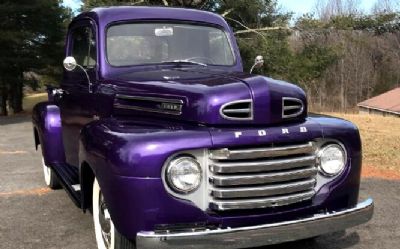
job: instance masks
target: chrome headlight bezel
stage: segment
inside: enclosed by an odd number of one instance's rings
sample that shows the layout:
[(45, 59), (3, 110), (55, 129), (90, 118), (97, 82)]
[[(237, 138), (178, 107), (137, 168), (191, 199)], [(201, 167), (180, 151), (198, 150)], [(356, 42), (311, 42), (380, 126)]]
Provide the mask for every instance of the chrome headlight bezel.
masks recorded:
[[(332, 143), (323, 144), (325, 145), (321, 146), (317, 153), (317, 164), (319, 172), (324, 176), (329, 177), (335, 177), (341, 174), (345, 170), (347, 163), (347, 152), (344, 146), (341, 144), (337, 142), (330, 142)], [(331, 149), (335, 149), (342, 154), (342, 160), (338, 166), (337, 170), (333, 172), (328, 170), (327, 168), (328, 167), (323, 165), (323, 161), (321, 158)]]
[[(166, 167), (165, 173), (165, 177), (168, 187), (175, 192), (179, 194), (183, 194), (186, 195), (194, 192), (201, 186), (203, 175), (202, 169), (200, 164), (195, 158), (188, 156), (183, 155), (185, 156), (180, 156), (170, 161)], [(183, 189), (185, 188), (179, 187), (176, 183), (176, 179), (173, 178), (173, 170), (180, 170), (176, 168), (183, 167), (181, 164), (185, 162), (191, 164), (192, 170), (198, 171), (197, 172), (198, 176), (195, 180), (190, 188), (189, 188)]]

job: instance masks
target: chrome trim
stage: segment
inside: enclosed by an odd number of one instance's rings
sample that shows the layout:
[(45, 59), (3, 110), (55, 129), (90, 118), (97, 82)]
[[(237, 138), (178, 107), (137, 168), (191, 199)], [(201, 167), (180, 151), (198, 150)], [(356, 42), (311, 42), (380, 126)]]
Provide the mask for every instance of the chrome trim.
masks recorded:
[(141, 107), (129, 105), (115, 104), (114, 105), (115, 108), (131, 110), (142, 111), (148, 112), (165, 114), (174, 115), (180, 115), (183, 113), (180, 111), (172, 111), (161, 109), (157, 109)]
[(210, 166), (210, 170), (214, 173), (227, 173), (262, 172), (266, 172), (276, 170), (283, 170), (308, 166), (315, 165), (317, 156), (315, 155), (306, 156), (286, 159), (272, 159), (260, 161), (251, 161), (229, 162), (212, 162)]
[(245, 109), (236, 109), (228, 110), (230, 109), (224, 110), (223, 111), (224, 115), (226, 113), (250, 113), (251, 111), (251, 109), (247, 108)]
[(114, 107), (116, 108), (123, 109), (141, 111), (148, 112), (165, 114), (172, 115), (180, 115), (182, 114), (183, 100), (155, 97), (137, 96), (118, 94), (116, 94), (116, 99), (125, 100), (135, 100), (140, 101), (153, 102), (156, 104), (160, 104), (161, 107), (163, 103), (170, 104), (175, 104), (180, 106), (177, 110), (173, 110), (163, 109), (159, 107), (160, 109), (144, 107), (139, 106), (135, 105), (126, 105), (118, 103), (114, 103)]
[[(207, 158), (207, 150), (203, 149), (197, 149), (195, 150), (180, 151), (168, 157), (161, 170), (161, 177), (165, 190), (172, 196), (178, 199), (189, 201), (202, 210), (205, 211), (209, 208), (208, 191), (208, 181)], [(202, 172), (201, 184), (197, 189), (192, 192), (188, 193), (179, 193), (173, 190), (168, 182), (167, 171), (168, 167), (171, 162), (177, 158), (182, 156), (191, 157), (196, 160), (199, 164)]]
[[(202, 182), (203, 175), (203, 171), (200, 164), (194, 157), (184, 156), (179, 156), (177, 157), (171, 161), (169, 163), (166, 167), (166, 176), (168, 186), (174, 191), (179, 194), (183, 194), (186, 195), (191, 193), (197, 190), (200, 186)], [(185, 190), (180, 189), (173, 184), (173, 181), (171, 177), (171, 169), (174, 164), (178, 164), (182, 161), (185, 161), (183, 160), (188, 160), (195, 164), (197, 168), (200, 173), (200, 177), (199, 184), (195, 187), (191, 189), (185, 191)]]
[(246, 227), (228, 228), (211, 230), (207, 229), (201, 231), (172, 233), (156, 233), (152, 231), (144, 231), (137, 233), (136, 242), (137, 249), (188, 249), (186, 248), (197, 249), (209, 248), (218, 249), (227, 249), (250, 248), (276, 244), (304, 239), (347, 229), (367, 222), (372, 218), (374, 210), (374, 204), (372, 199), (369, 199), (356, 205), (355, 207), (335, 212), (326, 212), (314, 215), (310, 217), (287, 221)]
[(184, 103), (183, 100), (166, 98), (154, 97), (138, 96), (126, 95), (120, 94), (116, 94), (116, 98), (120, 99), (131, 100), (147, 101), (156, 102), (172, 103), (177, 104), (182, 104)]
[(210, 195), (209, 208), (220, 211), (238, 209), (246, 209), (263, 208), (287, 205), (311, 199), (315, 195), (316, 191), (318, 170), (316, 166), (317, 160), (316, 149), (314, 141), (292, 145), (272, 146), (255, 148), (235, 149), (224, 148), (209, 151), (208, 175), (209, 175), (208, 187)]
[(226, 148), (216, 150), (210, 150), (210, 159), (219, 160), (224, 160), (253, 159), (267, 157), (273, 157), (286, 156), (298, 154), (308, 154), (316, 152), (315, 151), (314, 143), (310, 142), (306, 144), (285, 146), (266, 148), (256, 148), (250, 149), (230, 150)]
[(255, 187), (241, 187), (232, 189), (230, 188), (215, 188), (211, 190), (211, 194), (213, 197), (222, 199), (227, 198), (234, 198), (257, 197), (270, 197), (268, 196), (287, 194), (304, 191), (308, 190), (314, 187), (316, 183), (316, 179), (308, 179), (306, 180), (282, 184), (277, 184), (265, 186)]
[[(304, 104), (302, 100), (295, 98), (287, 97), (283, 97), (282, 100), (282, 118), (286, 119), (287, 118), (293, 118), (298, 116), (302, 114), (304, 110)], [(300, 105), (299, 106), (285, 106), (285, 101), (287, 100), (291, 100), (290, 101), (296, 102)], [(285, 111), (292, 110), (296, 109), (296, 107), (299, 108), (297, 107), (301, 106), (300, 110), (297, 112), (293, 114), (287, 115), (286, 116)]]
[[(221, 117), (228, 120), (240, 121), (253, 120), (253, 103), (252, 99), (246, 99), (244, 100), (233, 101), (222, 105), (219, 111)], [(237, 118), (229, 117), (225, 115), (225, 111), (224, 109), (230, 105), (239, 104), (241, 103), (249, 103), (250, 107), (249, 117), (245, 118)], [(232, 113), (243, 113), (241, 112), (229, 112)], [(235, 110), (245, 110), (243, 109), (237, 109)], [(236, 109), (234, 109), (233, 110), (229, 110), (229, 111), (233, 111)]]
[[(316, 154), (317, 154), (317, 166), (321, 174), (327, 177), (334, 177), (339, 175), (345, 170), (347, 163), (347, 152), (343, 144), (337, 141), (333, 142), (329, 142), (322, 145), (318, 150)], [(322, 169), (321, 162), (320, 158), (321, 158), (323, 150), (324, 150), (328, 147), (333, 145), (335, 145), (339, 146), (342, 151), (344, 155), (344, 165), (340, 172), (336, 174), (330, 174), (326, 172)]]
[(315, 190), (311, 190), (306, 192), (287, 195), (281, 196), (261, 198), (250, 199), (228, 200), (212, 200), (210, 203), (210, 207), (213, 209), (223, 211), (229, 210), (250, 209), (255, 209), (272, 207), (283, 206), (288, 205), (307, 200), (311, 199), (315, 194)]
[(214, 185), (221, 186), (229, 186), (246, 185), (250, 185), (272, 183), (281, 182), (302, 179), (316, 176), (318, 171), (317, 167), (308, 167), (310, 168), (295, 170), (285, 171), (279, 172), (275, 172), (263, 174), (257, 174), (235, 175), (230, 176), (228, 175), (218, 175), (210, 176), (210, 180)]

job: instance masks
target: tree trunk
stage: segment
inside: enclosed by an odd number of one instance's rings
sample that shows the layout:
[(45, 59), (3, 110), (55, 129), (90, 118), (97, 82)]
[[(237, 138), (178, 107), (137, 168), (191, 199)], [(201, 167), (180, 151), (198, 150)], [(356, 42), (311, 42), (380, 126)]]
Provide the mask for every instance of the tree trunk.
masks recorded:
[(19, 81), (14, 85), (16, 86), (12, 87), (10, 97), (10, 107), (13, 109), (13, 113), (19, 113), (23, 111), (23, 84)]
[(0, 96), (0, 116), (6, 116), (8, 115), (7, 106), (7, 98), (8, 98), (6, 89), (4, 87), (1, 89)]
[(341, 108), (342, 113), (345, 109), (345, 94), (344, 77), (344, 59), (341, 59), (341, 63), (340, 78), (340, 91), (341, 107)]

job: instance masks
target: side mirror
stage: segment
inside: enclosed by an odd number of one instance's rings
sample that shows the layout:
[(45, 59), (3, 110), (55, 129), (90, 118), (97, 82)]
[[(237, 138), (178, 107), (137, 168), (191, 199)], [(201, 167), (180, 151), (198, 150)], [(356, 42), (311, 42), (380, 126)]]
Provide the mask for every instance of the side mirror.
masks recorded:
[(72, 71), (77, 67), (77, 63), (74, 57), (70, 56), (69, 56), (64, 59), (63, 64), (64, 68), (68, 71)]
[(66, 70), (70, 72), (76, 69), (76, 67), (80, 68), (85, 74), (88, 81), (89, 89), (89, 93), (92, 93), (93, 91), (92, 86), (93, 86), (90, 80), (90, 78), (85, 68), (78, 64), (77, 63), (74, 57), (70, 56), (69, 56), (65, 58), (63, 62), (63, 65)]
[(250, 71), (251, 74), (255, 68), (261, 68), (264, 64), (264, 60), (263, 56), (260, 55), (255, 58), (255, 62)]

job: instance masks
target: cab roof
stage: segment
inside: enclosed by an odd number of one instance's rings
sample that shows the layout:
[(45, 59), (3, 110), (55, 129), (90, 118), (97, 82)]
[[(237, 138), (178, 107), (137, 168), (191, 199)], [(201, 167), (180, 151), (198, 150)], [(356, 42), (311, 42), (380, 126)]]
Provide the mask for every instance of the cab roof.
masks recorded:
[(122, 21), (135, 20), (174, 20), (187, 21), (202, 22), (214, 24), (224, 27), (228, 31), (229, 27), (225, 20), (219, 15), (210, 12), (192, 9), (184, 8), (161, 7), (137, 6), (114, 6), (112, 7), (102, 7), (93, 9), (90, 11), (84, 12), (74, 18), (74, 22), (81, 19), (90, 18), (95, 20), (100, 27), (105, 27), (110, 23)]

